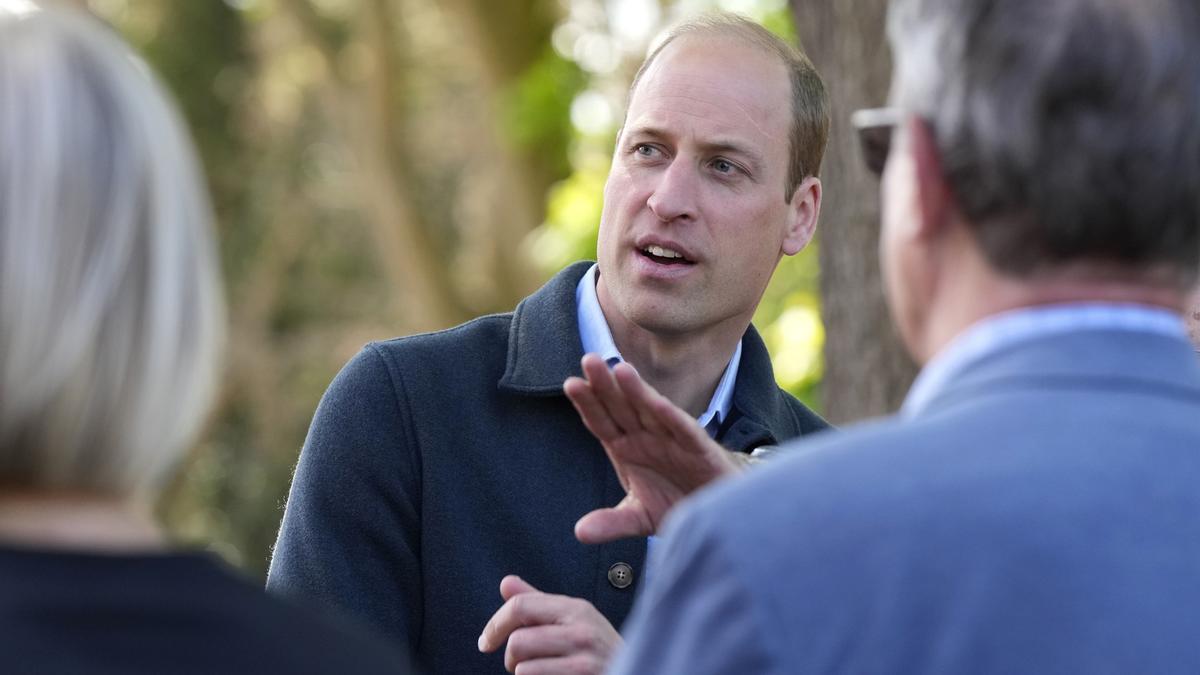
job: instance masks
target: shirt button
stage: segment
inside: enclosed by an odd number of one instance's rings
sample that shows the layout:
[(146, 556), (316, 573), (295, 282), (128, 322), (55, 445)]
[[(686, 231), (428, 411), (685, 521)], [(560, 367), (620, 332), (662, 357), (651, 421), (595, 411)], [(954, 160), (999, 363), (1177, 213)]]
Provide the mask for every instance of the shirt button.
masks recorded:
[(608, 571), (608, 579), (611, 585), (618, 589), (624, 589), (630, 586), (633, 582), (633, 570), (631, 566), (624, 562), (619, 562), (612, 565)]

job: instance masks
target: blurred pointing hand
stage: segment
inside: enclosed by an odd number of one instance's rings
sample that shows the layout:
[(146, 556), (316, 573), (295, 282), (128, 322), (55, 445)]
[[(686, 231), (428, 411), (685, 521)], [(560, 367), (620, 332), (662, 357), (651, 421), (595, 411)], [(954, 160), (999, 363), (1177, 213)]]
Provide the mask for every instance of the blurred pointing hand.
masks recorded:
[(598, 610), (587, 601), (566, 596), (543, 593), (517, 576), (510, 575), (501, 580), (500, 593), (506, 601), (485, 626), (477, 644), (481, 652), (491, 652), (506, 644), (505, 665), (508, 672), (524, 675), (567, 673), (601, 675), (614, 652), (622, 643), (619, 634)]

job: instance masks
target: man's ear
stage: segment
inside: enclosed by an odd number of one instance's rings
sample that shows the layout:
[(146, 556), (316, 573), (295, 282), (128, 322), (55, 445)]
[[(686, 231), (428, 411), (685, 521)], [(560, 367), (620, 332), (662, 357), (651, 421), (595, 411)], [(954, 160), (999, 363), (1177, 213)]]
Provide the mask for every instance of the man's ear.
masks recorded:
[(787, 227), (782, 245), (782, 253), (791, 256), (802, 250), (811, 240), (815, 232), (822, 199), (822, 184), (816, 176), (809, 176), (798, 185), (789, 204)]
[(944, 176), (941, 158), (932, 129), (926, 121), (918, 117), (910, 116), (904, 122), (909, 154), (915, 171), (917, 207), (920, 211), (916, 233), (917, 237), (930, 237), (941, 233), (955, 208), (953, 196)]

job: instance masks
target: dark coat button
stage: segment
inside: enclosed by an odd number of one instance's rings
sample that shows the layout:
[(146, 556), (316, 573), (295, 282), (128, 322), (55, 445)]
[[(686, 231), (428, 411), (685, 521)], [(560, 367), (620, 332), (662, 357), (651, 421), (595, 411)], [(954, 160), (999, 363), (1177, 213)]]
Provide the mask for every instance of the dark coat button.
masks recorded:
[(618, 589), (624, 589), (630, 586), (634, 580), (632, 567), (628, 564), (624, 562), (619, 562), (612, 565), (608, 571), (608, 579), (611, 585)]

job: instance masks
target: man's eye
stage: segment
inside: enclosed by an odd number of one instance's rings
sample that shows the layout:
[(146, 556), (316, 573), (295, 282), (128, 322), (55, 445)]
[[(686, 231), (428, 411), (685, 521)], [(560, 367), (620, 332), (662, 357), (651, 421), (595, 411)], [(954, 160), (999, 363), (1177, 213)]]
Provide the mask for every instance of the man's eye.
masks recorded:
[(635, 148), (635, 153), (644, 157), (651, 157), (658, 151), (654, 146), (646, 144), (638, 144)]
[(722, 159), (717, 159), (712, 162), (712, 166), (717, 172), (725, 174), (731, 173), (735, 171), (737, 167), (729, 161)]

